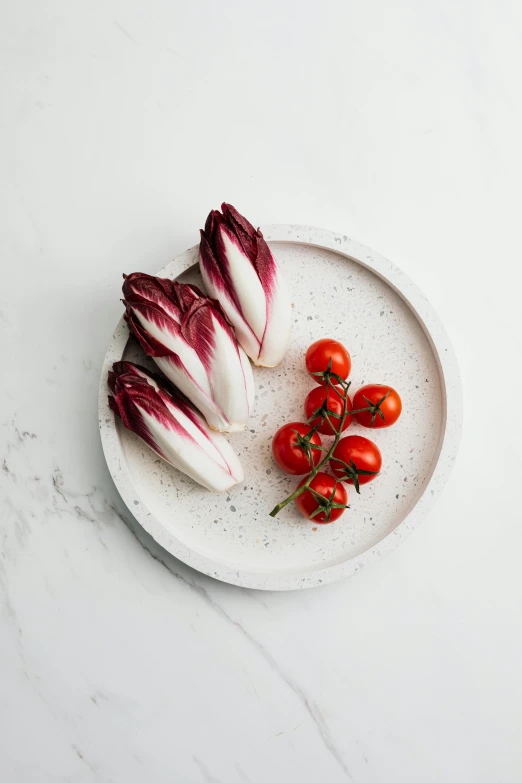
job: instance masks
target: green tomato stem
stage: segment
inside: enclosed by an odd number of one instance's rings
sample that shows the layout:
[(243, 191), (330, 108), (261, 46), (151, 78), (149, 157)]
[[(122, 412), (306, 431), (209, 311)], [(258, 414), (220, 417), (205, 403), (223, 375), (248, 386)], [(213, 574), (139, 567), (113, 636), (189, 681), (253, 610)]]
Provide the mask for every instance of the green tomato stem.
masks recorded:
[[(343, 400), (343, 411), (340, 418), (339, 427), (335, 434), (334, 441), (324, 457), (317, 465), (312, 464), (312, 470), (305, 483), (300, 486), (290, 495), (274, 507), (270, 513), (270, 517), (275, 517), (281, 510), (308, 489), (313, 479), (328, 462), (331, 458), (336, 447), (341, 437), (344, 423), (348, 414), (347, 407), (347, 391), (350, 384), (342, 380), (342, 385), (345, 392)], [(327, 396), (331, 381), (327, 374), (325, 388)], [(325, 412), (326, 417), (329, 421), (328, 413)]]

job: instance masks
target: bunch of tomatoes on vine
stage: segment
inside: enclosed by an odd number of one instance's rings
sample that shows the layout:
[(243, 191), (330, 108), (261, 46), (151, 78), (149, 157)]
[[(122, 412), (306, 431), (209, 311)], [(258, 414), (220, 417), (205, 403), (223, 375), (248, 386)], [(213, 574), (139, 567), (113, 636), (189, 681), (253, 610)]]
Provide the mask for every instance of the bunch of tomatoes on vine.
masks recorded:
[[(377, 429), (393, 425), (401, 415), (402, 405), (399, 394), (390, 386), (379, 384), (369, 384), (360, 388), (351, 399), (348, 393), (351, 382), (347, 381), (351, 368), (351, 358), (345, 347), (334, 339), (325, 338), (314, 342), (306, 351), (306, 370), (318, 385), (306, 396), (304, 407), (306, 422), (291, 422), (281, 427), (274, 436), (272, 444), (273, 456), (279, 467), (290, 475), (305, 475), (293, 493), (275, 506), (270, 515), (274, 517), (289, 503), (294, 502), (303, 516), (320, 524), (330, 523), (339, 518), (348, 506), (347, 484), (353, 485), (358, 494), (362, 485), (374, 480), (382, 468), (382, 455), (377, 445), (367, 438), (357, 435), (342, 436), (354, 419), (363, 427)], [(330, 446), (324, 446), (320, 435), (334, 438)], [(327, 467), (332, 473), (324, 472)]]

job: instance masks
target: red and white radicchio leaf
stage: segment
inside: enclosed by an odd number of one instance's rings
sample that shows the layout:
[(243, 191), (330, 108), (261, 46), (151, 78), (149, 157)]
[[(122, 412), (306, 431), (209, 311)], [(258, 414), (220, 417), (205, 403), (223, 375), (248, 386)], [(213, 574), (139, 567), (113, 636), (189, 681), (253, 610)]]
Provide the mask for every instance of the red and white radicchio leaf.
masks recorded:
[(235, 329), (239, 343), (254, 363), (261, 366), (272, 367), (281, 362), (288, 344), (291, 316), (290, 298), (284, 278), (260, 230), (255, 228), (231, 205), (222, 203), (222, 213), (217, 210), (211, 211), (201, 234), (199, 259), (203, 280), (210, 295), (218, 300)]
[(243, 471), (239, 460), (225, 437), (220, 433), (211, 430), (201, 415), (184, 399), (157, 376), (139, 365), (123, 361), (114, 364), (108, 380), (112, 394), (109, 398), (109, 406), (121, 419), (126, 428), (134, 432), (163, 459), (211, 491), (225, 491), (243, 480)]
[(218, 302), (207, 297), (195, 286), (139, 273), (125, 276), (123, 287), (125, 315), (130, 330), (140, 343), (146, 354), (152, 357), (160, 369), (202, 413), (211, 427), (219, 431), (231, 432), (244, 429), (251, 411), (253, 399), (253, 378), (250, 364), (245, 361), (233, 330)]

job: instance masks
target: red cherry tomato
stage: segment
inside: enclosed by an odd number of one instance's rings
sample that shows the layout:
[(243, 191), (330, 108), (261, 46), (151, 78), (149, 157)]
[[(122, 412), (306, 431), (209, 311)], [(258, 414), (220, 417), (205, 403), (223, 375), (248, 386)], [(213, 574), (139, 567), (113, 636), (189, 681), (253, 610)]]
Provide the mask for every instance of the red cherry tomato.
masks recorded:
[[(332, 361), (331, 370), (345, 380), (348, 376), (351, 369), (351, 359), (349, 353), (341, 343), (331, 338), (324, 338), (313, 343), (308, 349), (306, 353), (306, 369), (313, 379), (319, 384), (324, 385), (325, 383), (324, 379), (312, 373), (323, 372), (327, 370), (331, 358)], [(331, 380), (336, 383), (335, 379)]]
[[(313, 429), (310, 425), (298, 422), (283, 425), (275, 434), (272, 443), (272, 452), (275, 460), (281, 469), (287, 473), (294, 475), (300, 475), (311, 472), (312, 466), (304, 448), (300, 443), (300, 439), (309, 433)], [(318, 449), (310, 449), (315, 466), (320, 462), (322, 452)], [(318, 434), (314, 433), (309, 439), (312, 444), (321, 446), (321, 440)]]
[[(331, 508), (329, 516), (326, 510), (322, 510), (313, 517), (310, 516), (316, 511), (320, 504), (317, 498), (307, 489), (295, 499), (295, 503), (301, 514), (315, 523), (323, 524), (335, 521), (343, 514), (345, 508)], [(326, 499), (333, 499), (334, 502), (346, 505), (348, 498), (348, 493), (345, 487), (341, 482), (337, 483), (333, 477), (320, 471), (311, 481), (310, 487)], [(305, 478), (300, 482), (299, 487), (303, 485), (307, 479)]]
[[(305, 416), (307, 420), (322, 406), (327, 396), (328, 399), (328, 410), (339, 416), (343, 414), (344, 400), (344, 392), (332, 388), (328, 389), (328, 394), (324, 387), (318, 386), (310, 391), (305, 400)], [(333, 435), (339, 431), (340, 419), (330, 416), (329, 420), (323, 419), (317, 431), (326, 435)], [(352, 416), (348, 415), (345, 420), (342, 429), (343, 432), (352, 422)], [(352, 403), (348, 395), (346, 395), (346, 405), (347, 411), (352, 411)], [(321, 421), (321, 417), (317, 416), (310, 422), (313, 427)], [(333, 425), (334, 429), (330, 426), (329, 421)], [(342, 398), (339, 393), (343, 394)]]
[[(355, 485), (357, 492), (359, 486), (374, 480), (381, 469), (382, 463), (381, 452), (373, 442), (362, 436), (355, 435), (341, 438), (334, 450), (330, 464), (332, 471), (336, 477), (349, 483)], [(342, 463), (336, 462), (336, 458), (347, 464), (351, 468), (347, 468)]]
[(354, 414), (358, 423), (365, 427), (382, 428), (390, 426), (398, 420), (402, 410), (402, 403), (399, 394), (391, 387), (387, 385), (375, 384), (369, 384), (358, 390), (354, 396), (353, 401), (353, 409), (356, 411), (365, 408), (371, 409)]

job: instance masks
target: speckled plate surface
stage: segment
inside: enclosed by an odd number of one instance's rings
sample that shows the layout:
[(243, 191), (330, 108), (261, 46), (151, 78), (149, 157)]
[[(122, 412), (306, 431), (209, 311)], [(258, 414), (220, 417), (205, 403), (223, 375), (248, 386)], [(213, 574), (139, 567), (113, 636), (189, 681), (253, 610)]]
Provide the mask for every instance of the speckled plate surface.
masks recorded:
[[(113, 362), (123, 358), (145, 362), (140, 349), (129, 337), (122, 318), (111, 339), (102, 370), (99, 404), (100, 431), (107, 464), (122, 498), (142, 526), (169, 552), (201, 572), (230, 583), (257, 589), (280, 590), (312, 587), (346, 577), (395, 548), (422, 520), (449, 475), (457, 450), (461, 426), (461, 387), (456, 359), (438, 317), (417, 287), (390, 261), (347, 237), (305, 226), (263, 226), (263, 232), (283, 270), (293, 295), (292, 338), (283, 364), (272, 370), (254, 368), (256, 406), (247, 431), (230, 437), (245, 469), (245, 481), (223, 496), (210, 493), (162, 461), (135, 436), (115, 421), (107, 403), (107, 373)], [(389, 383), (401, 393), (404, 414), (394, 427), (371, 434), (383, 454), (383, 470), (377, 481), (362, 488), (361, 496), (349, 491), (350, 508), (336, 523), (321, 526), (304, 520), (291, 505), (273, 519), (267, 512), (294, 489), (297, 480), (282, 473), (271, 459), (271, 435), (285, 422), (302, 419), (304, 396), (314, 385), (304, 371), (304, 354), (309, 343), (323, 336), (335, 337), (346, 345), (352, 356), (352, 392), (365, 382)], [(200, 284), (196, 246), (166, 265), (158, 274)], [(348, 433), (369, 435), (369, 431), (352, 423)]]

